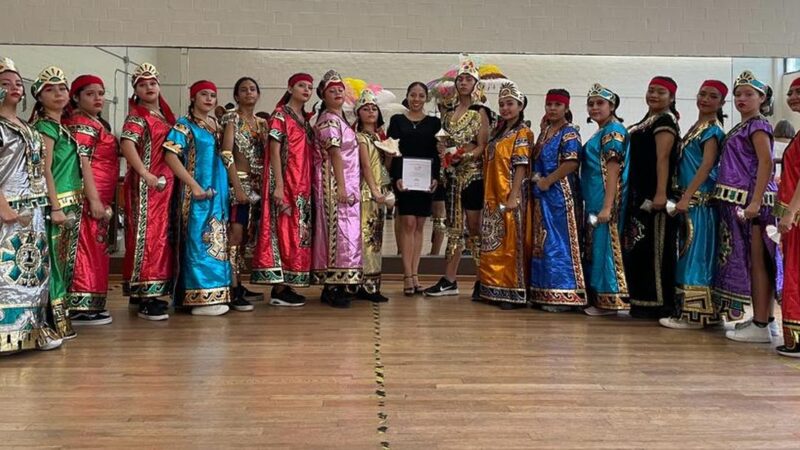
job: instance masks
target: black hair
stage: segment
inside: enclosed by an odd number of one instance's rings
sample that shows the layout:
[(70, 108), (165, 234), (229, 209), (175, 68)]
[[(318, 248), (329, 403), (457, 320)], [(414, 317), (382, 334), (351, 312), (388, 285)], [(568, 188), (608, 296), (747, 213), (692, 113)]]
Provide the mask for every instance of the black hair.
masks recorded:
[(270, 119), (270, 115), (268, 112), (262, 111), (258, 111), (260, 112), (255, 113), (255, 116), (263, 119), (267, 121), (271, 120)]
[[(70, 96), (69, 105), (69, 109), (73, 110), (78, 109), (78, 102), (74, 99), (80, 96), (81, 92), (86, 89), (89, 85), (82, 87), (75, 92), (74, 96)], [(98, 112), (96, 119), (101, 123), (108, 132), (111, 132), (111, 127), (109, 123), (103, 118), (100, 112)]]
[[(383, 127), (385, 123), (383, 118), (381, 109), (376, 105), (378, 112), (378, 116), (376, 124), (375, 123), (376, 132)], [(354, 127), (357, 132), (363, 131), (363, 126), (360, 119), (360, 108), (355, 112), (356, 117)]]
[(420, 81), (415, 81), (408, 85), (405, 97), (401, 103), (406, 109), (409, 109), (409, 105), (407, 99), (410, 92), (415, 86), (420, 86), (424, 91), (427, 99), (429, 95), (429, 91), (427, 85)]
[[(508, 127), (508, 129), (514, 129), (520, 125), (521, 123), (526, 122), (524, 116), (524, 109), (528, 106), (527, 97), (524, 97), (523, 102), (517, 101), (522, 107), (516, 120), (511, 127)], [(491, 140), (497, 137), (506, 129), (505, 123), (506, 124), (505, 120), (501, 118), (497, 123), (491, 136)]]
[(766, 88), (765, 97), (764, 101), (760, 104), (760, 113), (763, 115), (768, 117), (773, 115), (774, 111), (773, 98), (773, 89), (767, 85)]
[(719, 108), (717, 111), (716, 115), (717, 119), (720, 123), (720, 124), (724, 124), (725, 119), (729, 116), (726, 114), (725, 114), (722, 108)]
[[(233, 95), (234, 100), (238, 103), (238, 91), (241, 86), (244, 82), (249, 81), (255, 85), (257, 93), (260, 95), (261, 94), (260, 90), (260, 86), (258, 84), (256, 80), (250, 77), (240, 77), (236, 82), (234, 86)], [(226, 104), (226, 110), (230, 109)]]
[[(570, 98), (570, 93), (565, 89), (558, 88), (556, 89), (550, 89), (547, 93), (547, 95), (560, 95), (565, 97)], [(572, 123), (573, 119), (573, 114), (568, 104), (567, 109), (565, 116), (568, 123)]]
[[(613, 95), (613, 101), (609, 102), (615, 107), (611, 114), (618, 122), (623, 123), (624, 119), (617, 114), (618, 109), (621, 103), (620, 97), (616, 93), (612, 93)], [(587, 117), (587, 123), (592, 123), (591, 117)], [(603, 99), (607, 101), (607, 99)]]

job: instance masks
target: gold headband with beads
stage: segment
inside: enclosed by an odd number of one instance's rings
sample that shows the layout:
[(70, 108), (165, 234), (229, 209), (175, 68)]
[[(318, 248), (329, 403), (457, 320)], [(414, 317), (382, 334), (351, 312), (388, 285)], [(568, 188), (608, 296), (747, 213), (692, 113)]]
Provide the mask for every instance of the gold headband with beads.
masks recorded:
[(371, 104), (377, 106), (378, 106), (377, 97), (372, 90), (368, 89), (364, 89), (361, 93), (355, 104), (354, 110), (357, 112), (364, 106)]
[(747, 70), (739, 75), (735, 81), (734, 86), (734, 90), (740, 86), (749, 86), (761, 93), (766, 95), (767, 90), (769, 85), (757, 79), (751, 71)]
[(518, 101), (523, 104), (525, 103), (525, 96), (518, 88), (516, 84), (512, 81), (507, 81), (502, 84), (498, 96), (498, 100), (501, 100), (505, 98), (512, 98)]

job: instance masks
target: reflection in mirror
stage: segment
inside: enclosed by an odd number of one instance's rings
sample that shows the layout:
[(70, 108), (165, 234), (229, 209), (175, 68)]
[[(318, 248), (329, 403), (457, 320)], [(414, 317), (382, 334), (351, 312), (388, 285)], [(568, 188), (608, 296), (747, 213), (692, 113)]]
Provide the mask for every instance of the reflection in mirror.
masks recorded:
[[(384, 118), (388, 124), (390, 116), (404, 111), (399, 105), (409, 82), (418, 80), (426, 83), (441, 77), (457, 65), (459, 56), (452, 54), (367, 53), (278, 51), (210, 49), (107, 47), (13, 46), (0, 45), (0, 56), (12, 57), (24, 77), (27, 91), (34, 77), (46, 66), (56, 65), (62, 68), (70, 80), (83, 73), (96, 74), (105, 80), (107, 104), (103, 114), (118, 135), (127, 112), (127, 99), (131, 96), (130, 73), (138, 63), (150, 62), (156, 65), (161, 75), (162, 90), (176, 114), (185, 114), (188, 104), (187, 86), (198, 79), (210, 79), (218, 85), (221, 105), (233, 101), (233, 84), (240, 76), (251, 76), (260, 83), (262, 94), (256, 110), (270, 113), (285, 90), (285, 82), (289, 74), (301, 71), (310, 73), (318, 80), (326, 70), (334, 68), (344, 76), (381, 86), (390, 96)], [(681, 114), (680, 125), (684, 133), (696, 118), (695, 93), (704, 79), (720, 79), (730, 86), (741, 71), (747, 69), (773, 86), (775, 91), (775, 113), (769, 120), (774, 124), (785, 118), (796, 129), (800, 127), (796, 115), (791, 115), (785, 103), (785, 93), (795, 74), (787, 73), (800, 67), (795, 60), (738, 58), (648, 57), (481, 54), (475, 57), (484, 72), (499, 73), (515, 82), (530, 100), (525, 114), (535, 134), (539, 134), (538, 122), (544, 111), (544, 97), (548, 89), (563, 88), (571, 92), (574, 120), (585, 142), (595, 130), (595, 125), (586, 123), (584, 99), (591, 84), (598, 82), (611, 88), (621, 96), (620, 114), (629, 125), (639, 120), (648, 111), (644, 98), (648, 81), (655, 75), (671, 76), (678, 83), (677, 108)], [(394, 220), (386, 220), (383, 250), (385, 256), (397, 255)], [(423, 256), (431, 252), (432, 221), (427, 220)], [(727, 129), (738, 120), (729, 95), (725, 110), (730, 118), (726, 123)], [(489, 87), (486, 105), (497, 112), (497, 90)], [(440, 115), (433, 101), (425, 106), (428, 115)], [(29, 98), (19, 116), (27, 118), (33, 103)]]

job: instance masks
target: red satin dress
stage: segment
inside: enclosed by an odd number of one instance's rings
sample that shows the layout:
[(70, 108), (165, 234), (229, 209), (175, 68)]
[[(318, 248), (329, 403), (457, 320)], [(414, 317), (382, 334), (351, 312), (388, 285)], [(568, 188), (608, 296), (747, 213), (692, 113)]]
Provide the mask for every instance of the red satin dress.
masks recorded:
[(175, 253), (171, 240), (172, 232), (170, 225), (170, 206), (175, 184), (174, 175), (166, 163), (164, 151), (162, 147), (166, 137), (172, 127), (164, 117), (145, 108), (139, 107), (132, 109), (124, 124), (121, 139), (131, 140), (135, 145), (139, 156), (147, 170), (156, 177), (164, 177), (167, 181), (164, 189), (149, 188), (136, 171), (129, 168), (126, 175), (124, 185), (125, 207), (125, 257), (123, 263), (123, 295), (139, 298), (151, 298), (171, 294), (173, 286), (174, 264)]
[(311, 162), (313, 147), (313, 131), (307, 122), (301, 122), (299, 116), (286, 105), (277, 108), (270, 118), (269, 129), (269, 142), (274, 140), (280, 143), (280, 148), (284, 185), (284, 201), (289, 208), (280, 212), (270, 200), (274, 191), (269, 150), (265, 149), (265, 172), (262, 191), (264, 196), (259, 232), (256, 246), (253, 256), (251, 283), (268, 284), (282, 283), (294, 287), (306, 287), (310, 285), (312, 227), (311, 182)]
[[(782, 300), (782, 316), (785, 347), (792, 350), (800, 348), (800, 212), (795, 217), (794, 225), (790, 231), (781, 237), (782, 250), (784, 258), (784, 274)], [(787, 212), (787, 208), (790, 203), (800, 181), (800, 133), (792, 141), (784, 152), (782, 169), (778, 192), (777, 202), (774, 212), (779, 221)]]
[[(70, 311), (91, 312), (99, 312), (105, 309), (109, 275), (110, 247), (113, 243), (113, 222), (116, 217), (97, 219), (91, 217), (88, 199), (84, 204), (79, 223), (78, 241), (72, 282), (68, 290), (68, 307)], [(105, 129), (100, 122), (79, 112), (76, 112), (64, 122), (77, 142), (79, 155), (89, 158), (94, 179), (101, 202), (107, 207), (114, 203), (119, 173), (118, 143), (114, 135)]]

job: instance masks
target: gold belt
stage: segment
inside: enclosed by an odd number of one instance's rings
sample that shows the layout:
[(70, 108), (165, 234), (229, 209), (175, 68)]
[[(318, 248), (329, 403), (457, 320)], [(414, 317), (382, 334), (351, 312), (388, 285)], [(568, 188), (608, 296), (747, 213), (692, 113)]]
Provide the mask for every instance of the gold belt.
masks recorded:
[[(747, 190), (724, 185), (717, 185), (713, 194), (713, 198), (718, 200), (736, 204), (739, 205), (746, 205), (749, 194)], [(765, 192), (762, 201), (762, 205), (771, 207), (775, 205), (776, 196), (775, 192)]]
[[(707, 204), (714, 199), (713, 193), (707, 193), (695, 192), (689, 202), (690, 206), (703, 206)], [(680, 198), (684, 195), (685, 191), (679, 189), (675, 189)]]
[(83, 191), (79, 189), (75, 190), (57, 194), (58, 201), (61, 208), (79, 204), (83, 201)]

